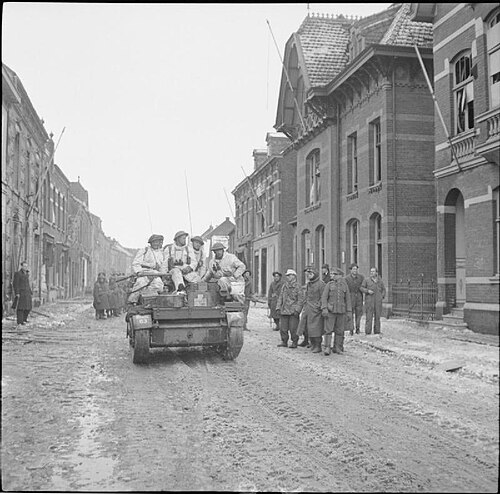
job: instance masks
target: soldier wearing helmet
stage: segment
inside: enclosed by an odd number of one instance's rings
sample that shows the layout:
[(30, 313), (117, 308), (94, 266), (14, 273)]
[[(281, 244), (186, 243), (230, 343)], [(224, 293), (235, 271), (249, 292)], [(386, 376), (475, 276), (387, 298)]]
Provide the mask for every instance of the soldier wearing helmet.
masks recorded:
[(198, 282), (202, 279), (196, 271), (197, 263), (192, 247), (188, 246), (187, 239), (188, 233), (181, 230), (176, 233), (174, 237), (174, 243), (168, 246), (164, 249), (165, 257), (161, 270), (162, 273), (171, 273), (172, 279), (176, 292), (185, 292), (185, 282)]
[(235, 255), (225, 251), (224, 245), (219, 242), (215, 242), (211, 249), (214, 253), (214, 257), (210, 260), (208, 268), (203, 280), (204, 281), (210, 281), (213, 277), (217, 280), (220, 290), (221, 295), (224, 296), (231, 292), (231, 281), (244, 281), (243, 274), (246, 268), (245, 264)]
[(199, 236), (195, 236), (191, 238), (191, 241), (193, 249), (193, 253), (196, 261), (196, 266), (195, 270), (202, 279), (207, 270), (205, 258), (204, 243), (203, 239)]
[[(162, 235), (152, 234), (147, 242), (151, 245), (139, 250), (136, 255), (132, 264), (132, 269), (135, 274), (140, 274), (131, 290), (128, 302), (133, 304), (137, 303), (140, 295), (145, 293), (146, 288), (148, 292), (159, 293), (163, 290), (163, 282), (159, 274), (159, 272), (164, 261), (164, 254), (162, 247), (164, 237)], [(151, 276), (144, 276), (147, 272)]]

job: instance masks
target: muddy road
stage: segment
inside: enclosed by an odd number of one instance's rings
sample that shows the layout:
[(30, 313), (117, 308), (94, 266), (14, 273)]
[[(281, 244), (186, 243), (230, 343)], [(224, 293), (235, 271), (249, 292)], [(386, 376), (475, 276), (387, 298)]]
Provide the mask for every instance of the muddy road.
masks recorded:
[(2, 358), (2, 489), (9, 491), (144, 491), (169, 490), (288, 491), (496, 492), (498, 488), (498, 378), (465, 372), (441, 373), (426, 361), (367, 345), (368, 336), (347, 336), (344, 356), (312, 354), (309, 349), (278, 348), (279, 337), (270, 328), (263, 309), (251, 309), (244, 346), (236, 361), (225, 361), (211, 350), (156, 349), (148, 365), (133, 365), (123, 317), (96, 321), (89, 303), (61, 305), (60, 323), (51, 326), (45, 318), (37, 318), (20, 333), (4, 328)]

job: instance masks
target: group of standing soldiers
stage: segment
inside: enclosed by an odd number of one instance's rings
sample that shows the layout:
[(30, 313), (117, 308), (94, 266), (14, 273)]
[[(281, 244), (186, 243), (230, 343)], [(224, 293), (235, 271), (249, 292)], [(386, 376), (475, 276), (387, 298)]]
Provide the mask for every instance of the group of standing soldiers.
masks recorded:
[(93, 304), (95, 311), (96, 319), (104, 319), (112, 317), (118, 317), (126, 305), (127, 295), (126, 287), (117, 282), (117, 278), (114, 276), (110, 276), (109, 281), (104, 272), (100, 272), (94, 285), (93, 294), (94, 299)]
[[(268, 303), (270, 310), (270, 316), (276, 323), (275, 330), (280, 331), (281, 341), (278, 347), (288, 347), (288, 342), (291, 338), (290, 348), (309, 347), (313, 353), (319, 353), (323, 350), (325, 355), (329, 355), (331, 351), (332, 335), (334, 335), (333, 352), (341, 354), (344, 350), (344, 332), (349, 329), (351, 335), (360, 333), (361, 319), (364, 307), (366, 315), (365, 334), (372, 334), (372, 323), (374, 334), (380, 334), (380, 319), (382, 308), (382, 302), (386, 294), (385, 286), (375, 267), (370, 269), (370, 276), (366, 278), (358, 272), (359, 266), (353, 262), (350, 267), (350, 274), (344, 277), (344, 273), (338, 268), (329, 269), (329, 265), (323, 265), (321, 274), (312, 266), (306, 267), (305, 272), (307, 281), (304, 287), (297, 282), (297, 273), (292, 269), (288, 269), (285, 274), (286, 280), (282, 282), (282, 273), (273, 272), (273, 279), (268, 292)], [(300, 335), (304, 336), (303, 342), (298, 343)]]

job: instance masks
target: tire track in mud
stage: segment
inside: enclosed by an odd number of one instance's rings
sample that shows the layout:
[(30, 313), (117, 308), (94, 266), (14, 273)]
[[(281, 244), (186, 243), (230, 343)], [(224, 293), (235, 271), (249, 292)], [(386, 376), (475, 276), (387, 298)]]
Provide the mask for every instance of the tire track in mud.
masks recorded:
[[(357, 434), (343, 421), (348, 433), (333, 435), (317, 424), (325, 421), (324, 414), (315, 413), (314, 407), (305, 413), (297, 409), (297, 398), (272, 389), (262, 372), (263, 366), (256, 362), (248, 372), (246, 367), (234, 363), (232, 371), (226, 366), (210, 366), (217, 376), (232, 383), (221, 387), (226, 393), (230, 393), (236, 401), (256, 401), (258, 409), (250, 414), (255, 417), (260, 410), (265, 410), (277, 427), (282, 429), (287, 436), (294, 438), (298, 433), (313, 445), (306, 454), (314, 458), (313, 462), (327, 464), (326, 469), (332, 471), (331, 461), (336, 462), (343, 478), (352, 478), (350, 487), (359, 490), (378, 490), (382, 484), (387, 490), (397, 485), (400, 490), (426, 490), (429, 486), (428, 474), (442, 455), (436, 451), (447, 452), (461, 464), (461, 472), (459, 476), (455, 471), (447, 471), (446, 462), (442, 464), (440, 475), (443, 487), (455, 484), (460, 488), (477, 475), (477, 467), (495, 470), (496, 466), (493, 458), (489, 461), (481, 460), (476, 454), (460, 453), (463, 448), (462, 434), (469, 429), (463, 427), (458, 433), (447, 422), (439, 422), (439, 415), (434, 411), (426, 410), (415, 402), (406, 401), (396, 394), (389, 393), (374, 385), (365, 384), (357, 387), (354, 394), (374, 403), (373, 409), (380, 411), (381, 404), (391, 410), (391, 417), (397, 418), (403, 423), (408, 423), (409, 416), (420, 420), (406, 425), (400, 425), (398, 432), (403, 442), (409, 433), (416, 438), (414, 442), (420, 452), (420, 460), (406, 462), (396, 468), (396, 461), (389, 458), (384, 459), (373, 445), (378, 428), (381, 441), (388, 441), (383, 437), (389, 430), (385, 424), (375, 423), (376, 427), (369, 428), (370, 434)], [(352, 391), (355, 378), (329, 368), (325, 377), (325, 369), (304, 360), (304, 355), (288, 355), (301, 375), (309, 373), (321, 378), (325, 378), (348, 391)], [(409, 445), (398, 451), (392, 451), (412, 457), (415, 450)], [(460, 441), (443, 436), (443, 423)], [(319, 430), (324, 436), (322, 441), (315, 440), (317, 435), (309, 433), (310, 429)], [(424, 473), (413, 473), (414, 465), (420, 462), (418, 470)], [(478, 439), (472, 431), (466, 439)], [(432, 447), (436, 447), (435, 454), (428, 458)], [(359, 470), (353, 478), (353, 465)], [(241, 393), (248, 394), (251, 398), (242, 398)], [(418, 444), (424, 435), (424, 446)], [(283, 418), (292, 425), (283, 425)], [(335, 446), (329, 446), (327, 441), (333, 441)], [(484, 486), (491, 487), (486, 479)], [(328, 404), (332, 400), (328, 398), (324, 401)], [(303, 456), (300, 446), (297, 451)], [(275, 365), (270, 371), (277, 370)], [(450, 483), (446, 484), (446, 476)]]

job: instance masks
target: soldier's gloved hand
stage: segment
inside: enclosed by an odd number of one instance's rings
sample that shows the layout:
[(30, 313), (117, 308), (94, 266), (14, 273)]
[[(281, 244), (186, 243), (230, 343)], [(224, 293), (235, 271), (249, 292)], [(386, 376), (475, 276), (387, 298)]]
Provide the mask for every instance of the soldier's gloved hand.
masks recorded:
[(237, 279), (233, 276), (231, 276), (228, 278), (230, 282), (235, 282), (236, 280)]
[(325, 309), (322, 309), (322, 316), (326, 318), (327, 316), (328, 318), (329, 312), (327, 308), (323, 308)]
[(189, 266), (184, 267), (182, 270), (181, 270), (183, 274), (188, 274), (194, 270)]
[(200, 260), (197, 264), (197, 269), (201, 269), (199, 268), (203, 267), (204, 264), (203, 261)]

